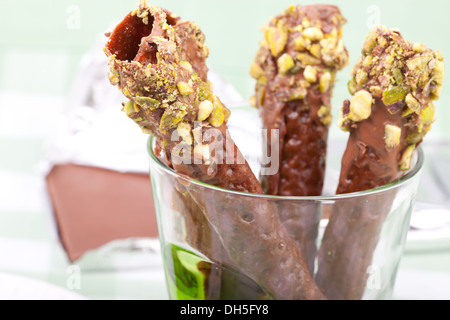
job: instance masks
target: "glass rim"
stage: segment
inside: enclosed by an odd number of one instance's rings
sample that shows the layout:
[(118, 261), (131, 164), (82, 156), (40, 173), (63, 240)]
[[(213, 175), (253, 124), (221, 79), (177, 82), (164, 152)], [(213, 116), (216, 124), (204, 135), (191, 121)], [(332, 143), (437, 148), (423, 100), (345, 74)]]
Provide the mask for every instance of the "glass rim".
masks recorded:
[(150, 135), (147, 141), (147, 149), (150, 160), (157, 164), (159, 168), (175, 178), (180, 179), (189, 184), (193, 184), (200, 187), (205, 188), (222, 193), (233, 194), (239, 196), (259, 198), (267, 200), (271, 200), (284, 201), (288, 200), (293, 201), (333, 201), (351, 198), (355, 198), (373, 195), (391, 190), (397, 188), (406, 183), (418, 175), (423, 167), (424, 161), (424, 155), (422, 147), (420, 146), (415, 150), (414, 154), (417, 154), (417, 159), (414, 168), (410, 169), (406, 174), (399, 179), (391, 183), (375, 188), (363, 191), (343, 194), (333, 195), (309, 196), (281, 196), (262, 194), (249, 193), (227, 189), (208, 184), (192, 178), (178, 174), (176, 171), (168, 167), (157, 158), (154, 152), (153, 147), (154, 136)]

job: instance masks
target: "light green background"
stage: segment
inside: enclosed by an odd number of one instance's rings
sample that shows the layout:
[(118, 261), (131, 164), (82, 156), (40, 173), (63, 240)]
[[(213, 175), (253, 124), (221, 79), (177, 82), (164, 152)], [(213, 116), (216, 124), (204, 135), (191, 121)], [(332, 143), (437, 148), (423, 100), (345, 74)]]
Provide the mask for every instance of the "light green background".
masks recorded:
[[(102, 33), (106, 32), (128, 12), (136, 7), (137, 0), (38, 0), (7, 1), (0, 0), (0, 92), (22, 92), (67, 95), (82, 56)], [(164, 0), (150, 2), (169, 9), (183, 18), (197, 22), (206, 35), (206, 41), (212, 50), (208, 64), (237, 87), (245, 98), (251, 97), (254, 82), (248, 75), (248, 68), (255, 54), (261, 35), (260, 28), (271, 18), (296, 1), (288, 0)], [(359, 56), (362, 43), (371, 25), (378, 22), (387, 26), (399, 28), (406, 39), (416, 42), (423, 42), (433, 49), (439, 49), (445, 58), (450, 57), (450, 20), (448, 16), (450, 9), (450, 1), (446, 0), (339, 0), (330, 0), (321, 2), (339, 5), (348, 22), (345, 28), (344, 38), (351, 55), (350, 65), (340, 73), (333, 103), (336, 110), (343, 99), (349, 97), (345, 85), (348, 80), (351, 67)], [(450, 136), (450, 131), (445, 125), (450, 119), (450, 92), (444, 87), (443, 96), (437, 104), (438, 120), (432, 133), (433, 137), (441, 137), (443, 132)], [(301, 4), (319, 3), (316, 1), (301, 1)], [(449, 86), (450, 77), (446, 77), (445, 87)]]

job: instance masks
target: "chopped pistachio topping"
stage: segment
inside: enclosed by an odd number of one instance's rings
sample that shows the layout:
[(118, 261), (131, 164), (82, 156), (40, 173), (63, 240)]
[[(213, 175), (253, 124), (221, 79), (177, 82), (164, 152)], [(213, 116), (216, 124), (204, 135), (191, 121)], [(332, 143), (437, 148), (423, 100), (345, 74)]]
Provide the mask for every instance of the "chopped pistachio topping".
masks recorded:
[(356, 83), (358, 86), (362, 86), (366, 83), (368, 79), (368, 75), (366, 71), (364, 70), (359, 70), (355, 77)]
[(435, 66), (432, 72), (432, 78), (433, 78), (432, 82), (434, 85), (432, 89), (431, 87), (431, 100), (436, 100), (439, 98), (442, 87), (444, 76), (444, 64), (442, 56), (438, 51), (437, 55), (437, 59), (435, 62)]
[(347, 122), (348, 122), (348, 120), (341, 110), (341, 113), (340, 111), (338, 119), (337, 124), (340, 129), (341, 127), (341, 130), (348, 132), (350, 129)]
[(153, 132), (149, 129), (145, 127), (141, 127), (141, 130), (143, 134), (153, 134)]
[(352, 71), (353, 78), (348, 85), (349, 91), (353, 95), (362, 90), (370, 91), (374, 98), (381, 98), (387, 109), (392, 114), (398, 114), (407, 119), (409, 128), (414, 128), (418, 132), (429, 128), (429, 124), (434, 121), (434, 107), (428, 108), (430, 101), (438, 99), (442, 88), (444, 73), (444, 65), (442, 55), (438, 52), (433, 52), (424, 45), (411, 43), (404, 40), (398, 31), (389, 29), (383, 26), (377, 26), (368, 35), (362, 49), (362, 56), (358, 61)]
[(301, 61), (301, 63), (307, 66), (312, 65), (319, 65), (321, 62), (321, 60), (307, 53), (300, 53), (298, 54), (297, 54), (296, 58)]
[(212, 102), (208, 100), (203, 100), (205, 101), (200, 102), (199, 107), (198, 105), (199, 110), (197, 118), (198, 121), (203, 121), (207, 119), (210, 116), (214, 109), (213, 103)]
[(149, 97), (137, 96), (136, 96), (135, 100), (137, 104), (146, 109), (154, 110), (160, 106), (160, 102), (156, 100)]
[(187, 61), (180, 61), (179, 64), (182, 68), (190, 72), (191, 73), (193, 73), (193, 68), (191, 64)]
[(288, 32), (282, 28), (273, 27), (269, 27), (266, 31), (265, 33), (266, 41), (268, 42), (271, 52), (274, 57), (277, 57), (280, 53), (284, 51), (288, 38)]
[(287, 74), (294, 66), (294, 61), (290, 55), (286, 53), (285, 53), (277, 60), (278, 68), (279, 73), (283, 75)]
[(319, 44), (315, 44), (310, 47), (309, 52), (315, 57), (320, 59), (321, 55), (321, 48)]
[[(111, 83), (116, 86), (130, 100), (123, 104), (123, 111), (140, 126), (144, 133), (154, 134), (164, 146), (168, 146), (170, 135), (176, 131), (186, 144), (192, 145), (194, 141), (192, 134), (192, 128), (197, 117), (206, 124), (206, 119), (216, 125), (222, 124), (230, 118), (230, 111), (213, 95), (210, 83), (202, 81), (206, 78), (206, 67), (202, 67), (203, 60), (207, 57), (209, 50), (204, 44), (204, 35), (195, 23), (184, 21), (181, 28), (173, 28), (174, 21), (178, 21), (178, 17), (174, 16), (158, 7), (147, 5), (145, 1), (141, 1), (137, 10), (132, 13), (142, 20), (130, 19), (130, 26), (119, 25), (111, 34), (110, 40), (105, 47), (105, 53), (108, 57), (108, 74)], [(114, 39), (126, 33), (136, 38), (140, 36), (133, 24), (151, 23), (155, 25), (153, 29), (159, 34), (147, 38), (156, 49), (156, 60), (144, 55), (139, 59), (135, 59), (125, 52), (128, 48), (119, 48), (123, 41), (115, 41)], [(179, 45), (180, 41), (186, 41), (196, 49), (196, 63), (194, 66), (188, 61), (192, 61), (184, 47)], [(207, 159), (207, 146), (202, 153)], [(137, 56), (141, 54), (142, 47), (140, 47)]]
[(386, 125), (385, 126), (385, 143), (387, 148), (389, 149), (398, 146), (400, 143), (400, 141), (402, 130), (400, 127), (393, 125), (388, 124)]
[(376, 86), (371, 86), (370, 89), (369, 89), (373, 96), (373, 97), (380, 98), (382, 97), (383, 93), (382, 89), (380, 88), (382, 87)]
[(215, 97), (213, 103), (214, 109), (211, 114), (208, 120), (211, 125), (215, 127), (219, 127), (225, 122), (223, 121), (228, 121), (228, 120), (230, 116), (230, 112), (223, 104), (218, 97)]
[(128, 101), (124, 106), (124, 110), (127, 116), (130, 117), (132, 114), (136, 112), (132, 101)]
[(329, 127), (331, 125), (333, 118), (331, 114), (328, 114), (328, 115), (321, 119), (322, 123), (326, 126)]
[(414, 112), (419, 112), (420, 107), (420, 103), (419, 102), (411, 93), (408, 93), (405, 99), (405, 101), (409, 109)]
[(115, 69), (114, 68), (110, 68), (108, 71), (108, 77), (112, 85), (118, 85), (120, 81), (120, 76), (119, 72)]
[(357, 84), (356, 80), (353, 78), (348, 82), (347, 87), (348, 85), (348, 89), (351, 95), (354, 95), (356, 92), (358, 87)]
[[(401, 156), (399, 163), (399, 169), (403, 171), (410, 169), (413, 154), (416, 147), (422, 140), (435, 120), (435, 108), (431, 101), (438, 99), (442, 88), (444, 73), (444, 63), (440, 53), (432, 51), (422, 44), (415, 44), (405, 41), (397, 31), (380, 26), (373, 29), (367, 37), (362, 50), (362, 56), (353, 69), (352, 78), (348, 85), (350, 93), (355, 96), (350, 105), (346, 104), (342, 107), (339, 123), (342, 129), (348, 131), (352, 128), (352, 124), (370, 115), (368, 105), (368, 97), (355, 101), (355, 98), (361, 95), (362, 90), (370, 91), (373, 97), (381, 99), (390, 114), (404, 118), (402, 127), (389, 124), (385, 125), (385, 145), (388, 150), (403, 145), (401, 139), (405, 139), (406, 147)], [(355, 108), (364, 104), (367, 108)], [(403, 138), (403, 132), (407, 132), (407, 136)]]
[(322, 118), (329, 114), (330, 112), (330, 108), (326, 106), (321, 106), (321, 109), (320, 107), (318, 111), (318, 115), (321, 119)]
[(317, 82), (317, 72), (315, 68), (311, 66), (307, 66), (304, 71), (304, 76), (307, 81), (311, 83), (313, 83)]
[(262, 105), (264, 100), (264, 96), (266, 88), (265, 86), (261, 86), (257, 91), (255, 96), (256, 102), (259, 104), (256, 106), (260, 106)]
[(193, 88), (186, 82), (182, 82), (182, 81), (177, 83), (177, 87), (181, 95), (185, 96), (190, 94), (194, 92)]
[(318, 41), (322, 40), (324, 36), (322, 30), (316, 27), (311, 27), (309, 28), (305, 28), (307, 29), (303, 30), (303, 36), (307, 39), (311, 40), (312, 41)]
[(390, 89), (383, 92), (383, 96), (382, 100), (385, 105), (388, 106), (395, 103), (399, 101), (403, 101), (408, 93), (408, 89), (400, 86), (395, 86)]
[(322, 123), (326, 126), (330, 126), (332, 122), (331, 108), (328, 106), (321, 106), (318, 111), (317, 114), (321, 120)]
[(290, 95), (288, 101), (298, 100), (302, 99), (306, 97), (307, 91), (305, 87), (300, 86), (300, 87), (295, 88), (290, 91)]
[(410, 169), (413, 155), (415, 148), (416, 150), (416, 145), (409, 145), (403, 153), (401, 158), (399, 166), (400, 166), (400, 170), (401, 170), (405, 171)]
[(198, 88), (198, 96), (200, 101), (203, 101), (208, 99), (212, 99), (212, 90), (209, 84), (204, 82), (201, 82)]
[(350, 110), (347, 115), (348, 119), (349, 119), (355, 122), (358, 122), (369, 118), (371, 114), (371, 109), (373, 100), (372, 95), (368, 92), (364, 90), (361, 90), (356, 93), (351, 101), (350, 106)]
[(186, 107), (184, 106), (180, 103), (175, 103), (166, 109), (161, 119), (160, 124), (160, 129), (162, 132), (166, 132), (170, 129), (177, 127), (177, 126), (183, 119), (186, 114), (187, 114)]
[(321, 93), (327, 92), (330, 87), (332, 80), (332, 76), (330, 72), (324, 72), (320, 78), (319, 87)]
[[(257, 107), (265, 108), (264, 102), (273, 101), (264, 97), (272, 96), (279, 101), (285, 103), (290, 101), (303, 99), (307, 96), (308, 90), (318, 90), (327, 98), (333, 85), (336, 72), (344, 68), (348, 62), (348, 53), (342, 40), (342, 30), (346, 21), (337, 8), (330, 11), (326, 18), (316, 14), (315, 8), (305, 7), (299, 5), (290, 7), (283, 13), (273, 18), (264, 28), (264, 40), (260, 42), (260, 47), (249, 72), (257, 81), (255, 88), (255, 96), (254, 101)], [(331, 122), (331, 114), (321, 118), (326, 123)]]
[(424, 137), (424, 133), (412, 133), (406, 137), (406, 142), (411, 145), (419, 144)]
[(250, 74), (254, 79), (258, 79), (262, 77), (264, 74), (264, 70), (255, 62), (253, 62), (250, 69)]
[(425, 125), (430, 124), (432, 124), (435, 120), (435, 109), (434, 104), (430, 102), (427, 106), (427, 107), (421, 110), (420, 115), (420, 122)]
[(295, 37), (293, 44), (294, 42), (294, 46), (295, 50), (300, 51), (301, 51), (305, 50), (307, 46), (306, 43), (305, 38), (304, 38), (300, 36), (296, 38)]
[(393, 77), (397, 85), (401, 85), (403, 81), (403, 75), (400, 69), (396, 68), (397, 69), (393, 69)]

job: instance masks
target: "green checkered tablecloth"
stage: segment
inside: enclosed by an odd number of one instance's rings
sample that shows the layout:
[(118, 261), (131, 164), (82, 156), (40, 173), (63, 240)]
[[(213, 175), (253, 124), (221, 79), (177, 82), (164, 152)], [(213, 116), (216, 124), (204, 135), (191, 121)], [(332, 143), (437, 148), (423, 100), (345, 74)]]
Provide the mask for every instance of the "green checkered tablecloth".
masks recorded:
[[(70, 264), (59, 240), (57, 230), (42, 171), (39, 166), (45, 155), (47, 138), (57, 131), (52, 122), (62, 109), (64, 104), (62, 99), (49, 96), (2, 94), (0, 98), (0, 117), (1, 121), (0, 132), (0, 252), (0, 272), (42, 281), (74, 292), (90, 299), (166, 299), (167, 295), (164, 285), (164, 277), (158, 253), (142, 253), (155, 261), (146, 268), (97, 270), (91, 267), (84, 268), (75, 264)], [(23, 110), (37, 111), (23, 114), (21, 124), (26, 128), (33, 129), (23, 131), (16, 128), (9, 128), (8, 123), (15, 123), (16, 114), (13, 109), (3, 107), (12, 105)], [(22, 295), (25, 289), (17, 287), (10, 297)], [(48, 121), (43, 126), (34, 124), (38, 118)], [(5, 297), (0, 284), (0, 297)], [(45, 292), (37, 292), (38, 296), (43, 293), (45, 299)], [(93, 265), (89, 261), (80, 262)], [(79, 280), (74, 281), (79, 274)]]
[[(90, 299), (167, 299), (162, 263), (157, 250), (141, 253), (136, 259), (143, 259), (145, 268), (93, 268), (100, 252), (95, 253), (80, 264), (70, 264), (60, 242), (41, 167), (49, 142), (56, 137), (65, 123), (62, 119), (78, 102), (72, 90), (81, 77), (77, 77), (85, 55), (102, 35), (127, 12), (135, 7), (136, 0), (103, 0), (95, 1), (73, 0), (8, 1), (0, 0), (0, 256), (0, 299), (22, 295), (31, 287), (17, 287), (9, 292), (2, 292), (2, 284), (8, 274), (39, 281)], [(235, 86), (242, 97), (249, 98), (254, 84), (247, 73), (261, 36), (259, 28), (271, 17), (292, 3), (288, 0), (272, 1), (267, 0), (231, 1), (207, 0), (173, 0), (152, 2), (169, 8), (181, 16), (198, 22), (206, 34), (206, 42), (211, 47), (210, 67)], [(445, 59), (450, 58), (450, 41), (443, 41), (450, 24), (448, 17), (449, 2), (445, 0), (408, 1), (408, 15), (398, 15), (404, 5), (404, 1), (389, 1), (350, 0), (346, 1), (331, 0), (327, 2), (338, 4), (348, 19), (344, 37), (351, 54), (350, 65), (339, 76), (333, 104), (338, 105), (347, 96), (346, 79), (360, 52), (360, 46), (368, 30), (366, 26), (375, 21), (400, 29), (406, 37), (415, 41), (425, 41), (432, 48), (440, 49)], [(411, 233), (398, 275), (395, 297), (411, 299), (450, 299), (450, 243), (448, 234), (428, 233)], [(436, 183), (436, 172), (430, 169), (442, 158), (444, 168), (450, 152), (450, 109), (449, 76), (445, 81), (443, 96), (437, 104), (438, 119), (424, 146), (429, 156), (418, 200), (448, 205), (449, 197), (444, 186)], [(450, 170), (438, 173), (441, 182), (450, 181)], [(36, 298), (46, 298), (46, 291), (36, 290)], [(315, 2), (302, 0), (302, 5)], [(108, 97), (93, 97), (100, 101)], [(344, 133), (332, 131), (338, 136)]]

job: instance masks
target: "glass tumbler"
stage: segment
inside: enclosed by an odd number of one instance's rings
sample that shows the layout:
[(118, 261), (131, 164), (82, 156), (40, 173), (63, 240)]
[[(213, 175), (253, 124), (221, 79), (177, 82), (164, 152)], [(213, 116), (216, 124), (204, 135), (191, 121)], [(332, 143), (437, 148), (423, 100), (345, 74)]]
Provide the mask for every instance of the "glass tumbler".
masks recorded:
[[(358, 193), (312, 197), (286, 197), (248, 194), (223, 189), (181, 176), (160, 162), (154, 153), (154, 142), (151, 136), (148, 142), (151, 180), (167, 285), (170, 299), (185, 300), (239, 300), (286, 299), (271, 285), (278, 281), (289, 285), (289, 272), (273, 272), (267, 266), (269, 261), (271, 265), (281, 256), (276, 252), (280, 247), (274, 236), (283, 227), (293, 240), (289, 245), (295, 245), (301, 254), (310, 276), (328, 300), (391, 299), (397, 273), (408, 231), (413, 205), (418, 188), (424, 157), (420, 147), (415, 153), (410, 171), (397, 182), (375, 189)], [(327, 164), (327, 173), (336, 183), (339, 171), (339, 160)], [(276, 222), (256, 221), (256, 215), (259, 219), (265, 215), (276, 218)], [(263, 253), (260, 249), (261, 241), (265, 242)], [(282, 259), (275, 262), (281, 264), (287, 262)], [(299, 257), (286, 257), (287, 261)]]

